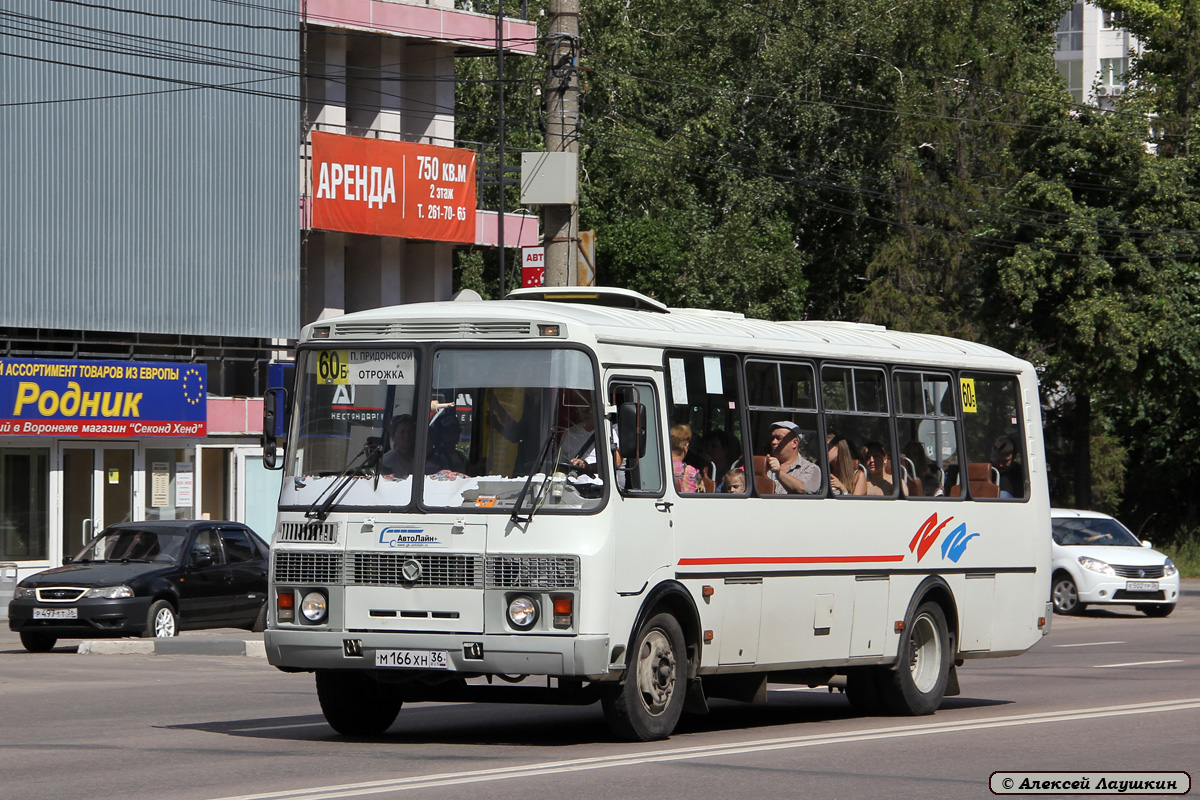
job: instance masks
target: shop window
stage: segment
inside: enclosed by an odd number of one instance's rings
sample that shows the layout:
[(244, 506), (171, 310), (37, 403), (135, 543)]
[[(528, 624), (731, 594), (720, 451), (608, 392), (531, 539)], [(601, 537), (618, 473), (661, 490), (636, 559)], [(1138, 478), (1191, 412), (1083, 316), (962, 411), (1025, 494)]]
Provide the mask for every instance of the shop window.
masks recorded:
[(49, 448), (28, 448), (0, 447), (0, 561), (21, 561), (44, 560), (48, 558), (49, 475)]
[(196, 478), (193, 448), (169, 449), (147, 448), (145, 452), (145, 520), (191, 519), (195, 517), (195, 502)]

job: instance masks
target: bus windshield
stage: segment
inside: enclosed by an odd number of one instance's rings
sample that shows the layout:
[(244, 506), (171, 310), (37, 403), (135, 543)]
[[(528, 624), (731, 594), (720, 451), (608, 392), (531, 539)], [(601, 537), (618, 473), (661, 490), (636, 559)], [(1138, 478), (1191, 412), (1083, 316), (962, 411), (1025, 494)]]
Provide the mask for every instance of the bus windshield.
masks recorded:
[[(603, 447), (593, 366), (584, 352), (568, 349), (445, 348), (434, 352), (428, 366), (414, 349), (378, 347), (367, 349), (306, 350), (298, 360), (295, 415), (282, 504), (306, 506), (326, 500), (332, 491), (337, 506), (409, 506), (420, 478), (423, 505), (432, 508), (512, 510), (523, 490), (521, 509), (589, 510), (601, 504), (604, 484)], [(430, 370), (430, 396), (417, 397), (424, 369)]]

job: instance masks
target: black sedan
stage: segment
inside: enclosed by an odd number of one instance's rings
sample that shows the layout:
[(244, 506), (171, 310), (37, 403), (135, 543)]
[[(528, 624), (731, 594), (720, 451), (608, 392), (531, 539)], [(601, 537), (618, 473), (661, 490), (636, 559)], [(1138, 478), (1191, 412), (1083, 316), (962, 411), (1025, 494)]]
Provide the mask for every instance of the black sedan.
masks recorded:
[(183, 628), (242, 627), (261, 631), (265, 626), (269, 548), (245, 524), (200, 519), (117, 524), (106, 528), (75, 557), (66, 559), (65, 565), (38, 573), (19, 582), (9, 606), (9, 628), (20, 633), (23, 646), (31, 652), (48, 652), (60, 638), (88, 638), (122, 636), (171, 637)]

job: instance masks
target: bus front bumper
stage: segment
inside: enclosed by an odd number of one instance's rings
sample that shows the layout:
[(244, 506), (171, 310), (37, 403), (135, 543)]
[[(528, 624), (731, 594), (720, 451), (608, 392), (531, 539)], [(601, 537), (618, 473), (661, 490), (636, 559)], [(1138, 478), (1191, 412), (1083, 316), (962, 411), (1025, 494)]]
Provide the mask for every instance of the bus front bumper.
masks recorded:
[[(263, 633), (268, 662), (280, 668), (301, 670), (330, 669), (386, 670), (424, 674), (454, 672), (489, 674), (566, 676), (597, 679), (609, 676), (610, 639), (606, 636), (564, 636), (367, 632), (346, 632), (325, 630), (273, 628)], [(446, 667), (436, 669), (396, 667), (389, 663), (407, 659), (396, 657), (396, 651), (420, 658), (431, 653), (435, 662), (445, 658)]]

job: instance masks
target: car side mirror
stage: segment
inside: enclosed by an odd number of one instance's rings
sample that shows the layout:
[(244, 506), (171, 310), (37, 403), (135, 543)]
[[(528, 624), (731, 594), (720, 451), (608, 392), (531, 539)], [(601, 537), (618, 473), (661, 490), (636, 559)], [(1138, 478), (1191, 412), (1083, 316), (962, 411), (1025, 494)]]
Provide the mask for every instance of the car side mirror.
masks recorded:
[(62, 561), (63, 565), (71, 564), (74, 560), (73, 556), (68, 555), (63, 557)]
[(197, 567), (210, 566), (213, 562), (212, 553), (210, 545), (202, 544), (195, 546), (191, 552), (190, 559), (191, 566)]
[(1148, 540), (1144, 540), (1142, 541), (1141, 542), (1141, 547), (1146, 548), (1152, 548), (1152, 543)]

